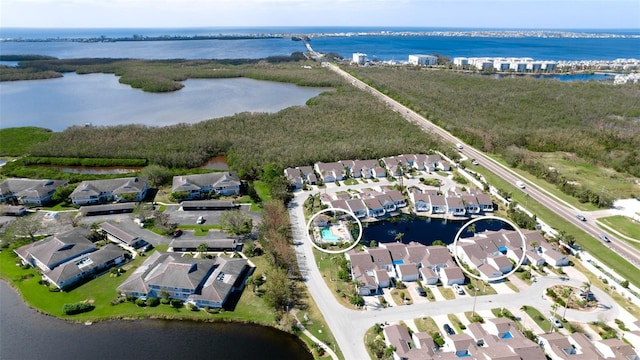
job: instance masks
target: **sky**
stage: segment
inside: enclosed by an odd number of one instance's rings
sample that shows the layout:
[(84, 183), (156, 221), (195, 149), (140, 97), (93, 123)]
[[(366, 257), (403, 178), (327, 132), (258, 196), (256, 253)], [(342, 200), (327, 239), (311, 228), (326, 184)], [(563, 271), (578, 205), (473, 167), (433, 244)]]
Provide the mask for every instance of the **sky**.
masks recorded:
[(0, 5), (0, 27), (81, 28), (178, 28), (201, 27), (319, 26), (448, 27), (526, 29), (640, 29), (640, 0), (1, 0)]

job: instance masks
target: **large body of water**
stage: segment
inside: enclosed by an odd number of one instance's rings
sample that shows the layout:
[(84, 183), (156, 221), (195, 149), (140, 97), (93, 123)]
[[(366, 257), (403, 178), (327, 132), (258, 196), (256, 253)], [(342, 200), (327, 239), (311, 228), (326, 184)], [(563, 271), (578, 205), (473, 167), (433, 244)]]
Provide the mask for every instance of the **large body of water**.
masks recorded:
[[(627, 37), (512, 37), (490, 36), (483, 37), (471, 36), (395, 36), (387, 35), (365, 36), (314, 36), (311, 41), (314, 50), (327, 53), (332, 52), (348, 58), (355, 52), (366, 53), (370, 59), (389, 60), (407, 60), (409, 54), (438, 54), (452, 58), (457, 56), (478, 57), (528, 57), (538, 60), (611, 60), (619, 58), (640, 58), (640, 37), (628, 37), (640, 34), (640, 30), (574, 30), (579, 33), (623, 35)], [(307, 51), (302, 43), (283, 38), (223, 40), (149, 41), (91, 42), (3, 42), (0, 48), (0, 54), (38, 54), (66, 58), (95, 57), (159, 59), (179, 58), (198, 59), (250, 58), (254, 59)], [(165, 35), (182, 36), (233, 34), (317, 34), (362, 33), (388, 31), (396, 33), (406, 31), (416, 32), (433, 31), (467, 31), (471, 29), (397, 28), (352, 28), (308, 27), (304, 28), (203, 28), (181, 29), (0, 29), (0, 38), (36, 38), (43, 39), (68, 38), (131, 37), (135, 35), (156, 37)]]
[(217, 323), (201, 323), (186, 321), (147, 320), (129, 321), (105, 321), (88, 326), (67, 322), (40, 314), (26, 307), (21, 298), (4, 282), (0, 280), (0, 358), (6, 360), (48, 359), (53, 360), (84, 359), (239, 359), (298, 359), (302, 360), (313, 359), (303, 343), (294, 336), (271, 328), (253, 325)]
[(304, 105), (307, 100), (321, 93), (323, 89), (296, 86), (292, 84), (261, 81), (244, 78), (222, 79), (192, 79), (184, 81), (184, 88), (178, 91), (167, 93), (150, 93), (141, 91), (119, 83), (116, 76), (104, 74), (78, 75), (74, 73), (67, 73), (61, 78), (44, 80), (7, 82), (0, 83), (0, 128), (27, 126), (38, 126), (60, 132), (69, 126), (90, 123), (95, 126), (102, 125), (140, 124), (152, 126), (162, 126), (180, 123), (193, 123), (209, 119), (232, 115), (243, 111), (260, 112), (275, 112), (291, 106)]
[[(60, 131), (70, 126), (88, 123), (95, 125), (112, 125), (136, 123), (154, 126), (196, 122), (246, 111), (257, 112), (273, 112), (291, 106), (304, 104), (306, 100), (318, 94), (322, 90), (242, 79), (206, 80), (186, 80), (184, 89), (171, 93), (155, 94), (143, 92), (118, 83), (116, 76), (99, 74), (85, 75), (67, 74), (61, 79), (9, 82), (0, 82), (0, 127), (39, 126)], [(384, 60), (406, 60), (409, 54), (422, 53), (452, 56), (530, 57), (539, 60), (610, 60), (618, 58), (640, 58), (640, 37), (628, 37), (640, 34), (640, 30), (610, 32), (618, 37), (513, 37), (368, 35), (364, 36), (312, 36), (311, 43), (316, 51), (337, 53), (349, 58), (353, 52), (366, 52), (369, 57)], [(0, 41), (0, 55), (36, 54), (54, 56), (60, 58), (121, 58), (166, 59), (175, 58), (196, 59), (261, 58), (307, 51), (302, 43), (285, 36), (278, 38), (219, 40), (124, 41), (108, 42), (57, 41)], [(49, 39), (111, 38), (139, 36), (182, 36), (236, 34), (326, 34), (391, 31), (457, 31), (462, 29), (292, 28), (255, 28), (131, 29), (0, 29), (0, 38)], [(593, 80), (599, 76), (604, 79), (605, 75), (586, 75), (585, 80)], [(562, 76), (561, 80), (577, 80), (573, 77)]]

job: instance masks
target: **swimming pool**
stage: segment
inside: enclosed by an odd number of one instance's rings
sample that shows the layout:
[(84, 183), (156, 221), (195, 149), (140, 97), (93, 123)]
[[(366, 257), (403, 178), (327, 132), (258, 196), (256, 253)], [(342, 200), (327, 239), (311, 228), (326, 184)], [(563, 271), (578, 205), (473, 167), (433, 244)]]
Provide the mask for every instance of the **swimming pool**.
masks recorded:
[(340, 241), (340, 238), (332, 234), (330, 228), (323, 228), (321, 231), (321, 236), (323, 240), (330, 242), (336, 242)]

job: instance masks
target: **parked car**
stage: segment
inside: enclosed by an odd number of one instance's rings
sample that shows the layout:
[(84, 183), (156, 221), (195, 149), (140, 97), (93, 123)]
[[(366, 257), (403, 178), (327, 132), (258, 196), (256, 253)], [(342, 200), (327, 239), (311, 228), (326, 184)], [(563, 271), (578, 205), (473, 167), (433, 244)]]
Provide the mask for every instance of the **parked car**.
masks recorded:
[(478, 161), (475, 159), (473, 159), (472, 162), (473, 165), (479, 165)]
[(559, 328), (563, 328), (563, 326), (561, 322), (555, 317), (550, 317), (549, 320), (553, 325), (554, 327)]
[(203, 224), (205, 222), (205, 218), (203, 216), (199, 216), (197, 219), (197, 224)]
[(601, 233), (600, 235), (599, 233), (599, 238), (603, 241), (607, 243), (610, 243), (611, 241), (606, 235)]
[(183, 234), (183, 231), (181, 229), (177, 228), (178, 229), (175, 229), (172, 235), (174, 238), (179, 237)]
[(416, 288), (415, 288), (417, 292), (418, 292), (420, 296), (425, 297), (427, 294), (425, 290), (425, 289), (420, 286), (416, 286)]
[(464, 295), (465, 293), (464, 289), (459, 285), (458, 284), (454, 284), (453, 286), (456, 292), (460, 295)]
[(586, 217), (580, 214), (576, 215), (577, 218), (582, 221), (586, 221), (587, 220)]
[(455, 333), (455, 332), (451, 327), (449, 324), (445, 324), (444, 327), (443, 326), (445, 332), (449, 335), (454, 335)]

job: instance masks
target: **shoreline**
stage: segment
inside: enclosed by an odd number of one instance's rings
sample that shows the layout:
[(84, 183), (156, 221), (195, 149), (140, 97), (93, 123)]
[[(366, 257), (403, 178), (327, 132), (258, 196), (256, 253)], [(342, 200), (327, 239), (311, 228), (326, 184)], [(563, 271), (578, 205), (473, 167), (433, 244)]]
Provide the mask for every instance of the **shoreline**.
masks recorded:
[(303, 343), (310, 354), (315, 358), (317, 358), (313, 352), (314, 348), (309, 342), (314, 340), (306, 338), (302, 331), (297, 332), (294, 330), (288, 331), (271, 324), (253, 320), (246, 320), (223, 318), (217, 318), (201, 319), (187, 316), (183, 317), (179, 317), (161, 316), (141, 313), (139, 317), (134, 317), (119, 315), (105, 317), (105, 316), (88, 319), (71, 319), (58, 316), (45, 311), (33, 305), (24, 295), (18, 286), (17, 286), (10, 280), (0, 275), (0, 283), (6, 284), (20, 299), (24, 306), (40, 315), (44, 316), (71, 324), (90, 326), (97, 323), (108, 322), (128, 322), (133, 321), (156, 320), (175, 321), (199, 323), (218, 323), (248, 325), (256, 325), (276, 330), (289, 335), (293, 336)]

